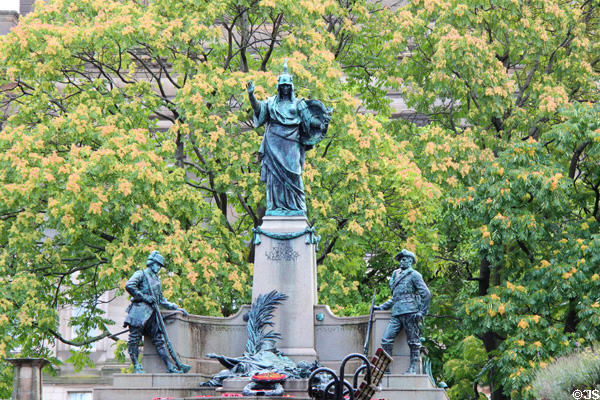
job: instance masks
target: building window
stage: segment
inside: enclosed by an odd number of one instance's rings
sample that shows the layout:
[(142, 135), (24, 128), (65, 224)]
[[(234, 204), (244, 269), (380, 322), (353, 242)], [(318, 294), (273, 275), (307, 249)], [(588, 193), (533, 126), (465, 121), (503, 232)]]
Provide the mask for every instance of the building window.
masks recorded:
[(69, 392), (68, 395), (68, 400), (92, 400), (92, 392)]
[[(77, 306), (73, 306), (72, 311), (72, 317), (75, 318), (82, 316), (85, 311), (84, 307)], [(78, 326), (76, 325), (71, 325), (71, 336), (72, 340), (76, 340), (77, 336), (77, 332)], [(92, 342), (92, 343), (88, 345), (89, 350), (93, 352), (96, 351), (96, 342)], [(90, 331), (90, 336), (95, 336), (99, 334), (99, 330), (97, 328)], [(78, 400), (80, 399), (74, 396), (73, 400)], [(82, 400), (87, 400), (87, 397), (83, 397)], [(91, 397), (88, 398), (91, 400)], [(71, 398), (68, 399), (71, 400)]]

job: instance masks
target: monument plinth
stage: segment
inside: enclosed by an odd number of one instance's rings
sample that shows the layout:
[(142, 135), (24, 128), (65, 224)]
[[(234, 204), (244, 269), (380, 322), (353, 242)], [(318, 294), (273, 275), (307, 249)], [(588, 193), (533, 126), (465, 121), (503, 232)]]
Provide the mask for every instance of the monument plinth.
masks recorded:
[(5, 360), (9, 362), (15, 367), (14, 372), (12, 397), (10, 398), (13, 400), (41, 400), (42, 396), (42, 379), (41, 370), (45, 365), (49, 363), (47, 360), (38, 358), (10, 358)]
[(264, 294), (274, 290), (287, 294), (290, 298), (275, 311), (274, 330), (281, 333), (282, 339), (278, 347), (285, 355), (295, 360), (316, 360), (314, 328), (314, 307), (317, 302), (316, 249), (316, 239), (305, 216), (264, 216), (262, 225), (255, 233), (255, 253), (252, 298), (256, 299), (259, 294)]
[[(261, 162), (260, 177), (266, 188), (266, 214), (260, 226), (253, 229), (254, 261), (252, 305), (247, 313), (245, 309), (228, 318), (197, 316), (186, 317), (176, 316), (173, 322), (162, 327), (174, 340), (174, 348), (197, 373), (208, 374), (209, 381), (201, 382), (207, 393), (229, 392), (264, 393), (273, 390), (279, 393), (279, 388), (263, 387), (248, 384), (254, 376), (276, 372), (286, 374), (285, 388), (300, 399), (309, 399), (301, 395), (308, 383), (306, 379), (320, 364), (300, 361), (318, 360), (322, 366), (337, 368), (348, 354), (362, 352), (366, 336), (370, 335), (370, 354), (374, 354), (382, 341), (390, 348), (399, 330), (386, 333), (386, 325), (410, 331), (410, 338), (401, 340), (393, 354), (398, 360), (391, 368), (392, 374), (384, 377), (384, 398), (391, 400), (447, 400), (444, 390), (437, 388), (426, 374), (416, 375), (420, 344), (417, 324), (427, 312), (427, 307), (407, 309), (402, 301), (390, 312), (377, 311), (373, 329), (368, 328), (369, 316), (336, 317), (326, 305), (317, 305), (317, 269), (316, 254), (319, 238), (305, 216), (307, 211), (302, 175), (306, 153), (321, 141), (327, 132), (333, 111), (319, 101), (295, 98), (293, 80), (284, 62), (283, 74), (278, 77), (277, 94), (262, 101), (255, 99), (253, 81), (248, 82), (247, 87), (255, 127), (266, 125), (259, 151)], [(126, 386), (104, 391), (102, 399), (131, 399), (133, 393), (142, 393), (151, 381), (169, 382), (163, 387), (153, 387), (154, 396), (174, 396), (173, 388), (182, 389), (183, 385), (190, 386), (187, 376), (153, 374), (149, 377), (137, 375), (124, 381)], [(398, 282), (391, 287), (394, 297), (376, 309), (390, 309), (394, 298), (412, 300), (414, 295), (404, 280), (411, 272), (398, 271)], [(151, 354), (148, 340), (144, 360), (147, 371), (156, 371), (155, 365), (160, 365), (160, 353)], [(398, 374), (408, 365), (412, 375)], [(145, 302), (145, 295), (138, 298)]]

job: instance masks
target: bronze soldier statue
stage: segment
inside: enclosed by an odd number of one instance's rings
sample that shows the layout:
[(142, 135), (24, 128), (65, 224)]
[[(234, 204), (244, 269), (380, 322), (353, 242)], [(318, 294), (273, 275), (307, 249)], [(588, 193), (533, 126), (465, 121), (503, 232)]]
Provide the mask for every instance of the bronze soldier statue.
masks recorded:
[(155, 304), (171, 310), (179, 310), (187, 317), (187, 311), (173, 303), (167, 302), (162, 293), (160, 280), (158, 273), (164, 265), (164, 257), (156, 250), (149, 255), (146, 263), (147, 268), (135, 272), (125, 286), (128, 293), (133, 297), (132, 302), (126, 310), (128, 314), (123, 325), (130, 328), (128, 344), (128, 351), (134, 366), (134, 373), (144, 373), (138, 358), (139, 354), (138, 347), (143, 335), (149, 336), (153, 343), (159, 356), (166, 364), (168, 373), (182, 373), (180, 369), (172, 363), (165, 345), (165, 334), (159, 320), (160, 316), (156, 312), (157, 308)]
[(419, 323), (428, 312), (431, 294), (420, 273), (413, 269), (411, 265), (416, 264), (416, 256), (408, 250), (403, 250), (394, 257), (400, 264), (400, 268), (394, 271), (389, 281), (392, 297), (383, 304), (373, 309), (380, 310), (387, 310), (392, 308), (392, 315), (381, 342), (381, 346), (388, 354), (392, 355), (393, 345), (396, 336), (404, 328), (410, 350), (410, 365), (406, 373), (415, 375), (420, 356), (420, 336)]

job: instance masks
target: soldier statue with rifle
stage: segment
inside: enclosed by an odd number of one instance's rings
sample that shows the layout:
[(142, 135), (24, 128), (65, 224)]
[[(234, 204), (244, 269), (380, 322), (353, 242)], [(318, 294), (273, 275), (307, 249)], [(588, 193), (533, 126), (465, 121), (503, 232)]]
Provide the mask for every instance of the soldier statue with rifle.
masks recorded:
[[(135, 272), (125, 286), (128, 293), (133, 297), (132, 302), (126, 310), (128, 314), (123, 325), (129, 329), (128, 351), (134, 366), (134, 373), (145, 373), (139, 361), (139, 354), (138, 347), (143, 335), (149, 336), (153, 343), (159, 356), (166, 364), (168, 373), (181, 373), (188, 372), (190, 367), (180, 362), (168, 338), (162, 316), (158, 307), (161, 306), (167, 309), (180, 311), (187, 317), (187, 311), (173, 303), (167, 302), (162, 293), (160, 280), (158, 273), (164, 265), (164, 257), (156, 250), (151, 252), (146, 262), (147, 268)], [(173, 364), (167, 352), (167, 347), (175, 363)]]
[(413, 269), (412, 265), (416, 264), (416, 256), (408, 250), (403, 250), (394, 257), (400, 264), (400, 268), (394, 271), (389, 281), (392, 297), (382, 305), (374, 307), (375, 310), (383, 310), (392, 309), (392, 316), (382, 339), (381, 346), (388, 354), (392, 355), (393, 345), (396, 336), (404, 328), (410, 350), (410, 365), (406, 373), (415, 374), (419, 360), (421, 347), (419, 323), (428, 312), (431, 294), (420, 273)]

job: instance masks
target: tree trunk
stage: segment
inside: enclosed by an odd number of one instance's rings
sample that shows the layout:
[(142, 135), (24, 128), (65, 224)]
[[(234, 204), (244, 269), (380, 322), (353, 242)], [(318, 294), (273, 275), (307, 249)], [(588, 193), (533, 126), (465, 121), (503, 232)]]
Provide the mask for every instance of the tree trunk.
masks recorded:
[[(487, 258), (485, 256), (481, 262), (480, 266), (479, 283), (478, 292), (479, 296), (483, 296), (487, 295), (490, 286), (491, 270), (491, 266)], [(489, 354), (498, 348), (501, 342), (501, 340), (496, 333), (492, 331), (488, 331), (482, 335), (482, 339), (486, 352)], [(503, 394), (503, 387), (494, 380), (493, 376), (495, 372), (493, 368), (490, 372), (492, 376), (490, 382), (491, 400), (509, 400), (509, 398)], [(500, 280), (498, 274), (495, 270), (494, 275), (494, 281)]]
[(565, 319), (564, 333), (570, 333), (575, 332), (579, 319), (577, 315), (576, 308), (577, 301), (572, 297), (569, 301), (568, 310)]
[(249, 28), (248, 11), (244, 9), (241, 13), (240, 20), (239, 18), (240, 36), (240, 70), (243, 72), (248, 72), (249, 70), (247, 59), (247, 49), (250, 38)]

